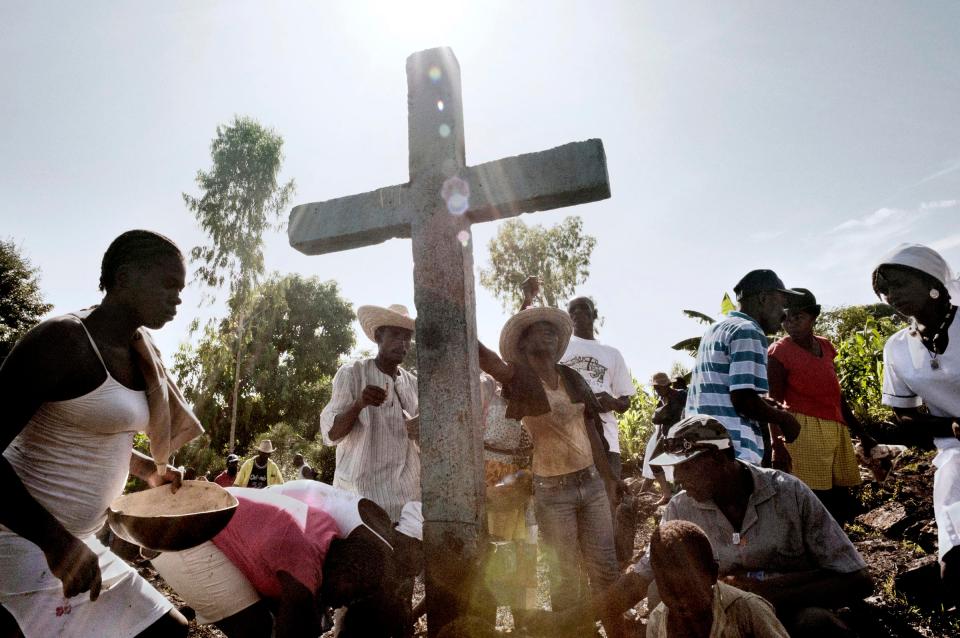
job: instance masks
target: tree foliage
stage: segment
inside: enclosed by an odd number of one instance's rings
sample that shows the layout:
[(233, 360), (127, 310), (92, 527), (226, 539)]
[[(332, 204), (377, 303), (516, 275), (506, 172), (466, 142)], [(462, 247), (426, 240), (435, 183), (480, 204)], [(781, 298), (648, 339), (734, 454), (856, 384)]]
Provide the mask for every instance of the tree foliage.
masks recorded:
[(491, 266), (480, 270), (480, 283), (498, 298), (505, 309), (518, 308), (523, 299), (521, 284), (530, 274), (539, 276), (542, 295), (547, 306), (558, 307), (561, 301), (572, 297), (577, 286), (585, 282), (589, 274), (589, 262), (597, 239), (583, 233), (582, 219), (572, 215), (556, 226), (545, 228), (541, 225), (528, 226), (519, 220), (511, 220), (505, 223), (488, 245)]
[(38, 276), (39, 272), (21, 252), (12, 240), (0, 240), (0, 362), (1, 364), (17, 340), (40, 320), (42, 316), (51, 310), (52, 305), (45, 302), (40, 291)]
[(890, 419), (892, 411), (881, 404), (883, 369), (883, 347), (889, 337), (906, 323), (885, 304), (840, 307), (822, 313), (816, 326), (817, 332), (831, 340), (837, 348), (836, 367), (842, 390), (851, 408), (859, 419), (869, 425), (876, 425)]
[[(685, 352), (691, 356), (696, 357), (702, 337), (700, 336), (694, 336), (683, 340), (671, 346), (672, 349)], [(710, 325), (718, 321), (711, 316), (696, 310), (684, 309), (683, 314), (703, 325)], [(728, 293), (724, 293), (719, 310), (721, 316), (726, 316), (730, 312), (735, 311), (737, 307)]]
[[(236, 440), (241, 450), (258, 434), (278, 423), (287, 423), (308, 441), (316, 435), (320, 412), (330, 396), (330, 383), (342, 357), (354, 346), (354, 336), (351, 325), (354, 315), (351, 304), (341, 297), (336, 283), (294, 275), (280, 276), (275, 274), (252, 291), (248, 302), (241, 304), (234, 295), (228, 304), (230, 314), (218, 322), (207, 325), (196, 347), (185, 343), (175, 357), (174, 370), (185, 394), (209, 433), (212, 446), (219, 451), (230, 444), (230, 425), (236, 396)], [(239, 346), (245, 354), (240, 365), (236, 366), (237, 328), (239, 321), (247, 322)]]
[(278, 133), (263, 126), (251, 118), (237, 116), (230, 125), (217, 127), (211, 146), (212, 169), (197, 171), (196, 182), (202, 193), (198, 198), (183, 192), (184, 201), (210, 238), (210, 243), (192, 248), (191, 258), (198, 266), (196, 273), (198, 279), (214, 289), (228, 283), (231, 296), (241, 299), (264, 272), (263, 247), (263, 232), (270, 227), (271, 218), (277, 218), (286, 207), (295, 189), (293, 179), (279, 186), (277, 179), (281, 167), (283, 139)]
[[(279, 187), (276, 179), (282, 163), (282, 136), (249, 118), (235, 117), (231, 126), (218, 126), (211, 147), (212, 169), (208, 172), (198, 171), (196, 181), (202, 192), (199, 198), (183, 193), (184, 200), (210, 238), (210, 243), (192, 248), (191, 259), (197, 266), (196, 278), (216, 290), (228, 282), (232, 320), (233, 393), (229, 403), (234, 407), (231, 419), (230, 451), (235, 438), (242, 366), (245, 354), (244, 344), (251, 322), (252, 292), (264, 271), (263, 248), (263, 233), (270, 225), (270, 217), (277, 218), (286, 206), (294, 190), (293, 179)], [(212, 325), (207, 325), (208, 336), (217, 331)]]

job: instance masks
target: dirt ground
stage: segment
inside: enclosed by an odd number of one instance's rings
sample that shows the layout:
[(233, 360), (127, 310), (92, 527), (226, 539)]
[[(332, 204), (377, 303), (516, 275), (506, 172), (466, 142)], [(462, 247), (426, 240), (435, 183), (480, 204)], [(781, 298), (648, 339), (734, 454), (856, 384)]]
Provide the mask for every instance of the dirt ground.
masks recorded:
[[(860, 514), (866, 513), (886, 504), (901, 504), (906, 515), (904, 521), (884, 533), (858, 519), (847, 523), (845, 529), (858, 548), (869, 567), (876, 584), (874, 594), (857, 605), (840, 611), (845, 620), (865, 638), (938, 638), (960, 635), (960, 611), (943, 609), (937, 597), (936, 538), (932, 508), (933, 452), (911, 451), (902, 459), (898, 468), (883, 484), (875, 483), (867, 470), (863, 472), (864, 483), (855, 493)], [(649, 501), (641, 509), (640, 523), (635, 538), (635, 553), (645, 548), (656, 517), (656, 511)], [(184, 603), (156, 574), (147, 563), (139, 567), (140, 572), (176, 604), (181, 607)], [(509, 609), (502, 606), (498, 612), (497, 631), (504, 634), (516, 635)], [(215, 629), (191, 623), (190, 638), (223, 638), (223, 634)], [(541, 564), (539, 570), (539, 600), (541, 608), (548, 606), (545, 566)], [(645, 602), (633, 610), (639, 636), (644, 635)], [(418, 637), (426, 637), (426, 618), (421, 618), (416, 627)], [(414, 600), (423, 597), (422, 583), (418, 582)]]

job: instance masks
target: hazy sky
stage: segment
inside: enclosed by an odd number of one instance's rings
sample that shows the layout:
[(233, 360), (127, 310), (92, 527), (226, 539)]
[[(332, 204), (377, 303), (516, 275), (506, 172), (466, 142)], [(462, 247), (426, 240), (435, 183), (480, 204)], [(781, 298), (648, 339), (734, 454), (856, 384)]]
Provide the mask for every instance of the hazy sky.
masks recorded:
[[(96, 303), (100, 258), (112, 238), (131, 227), (151, 228), (171, 236), (185, 251), (205, 240), (180, 193), (196, 193), (194, 173), (210, 166), (209, 145), (217, 127), (237, 114), (252, 116), (282, 134), (286, 158), (281, 178), (298, 182), (294, 203), (319, 201), (407, 181), (406, 57), (415, 50), (451, 45), (461, 64), (468, 165), (593, 137), (605, 141), (613, 198), (602, 202), (521, 217), (528, 223), (553, 224), (574, 213), (597, 240), (589, 279), (579, 292), (594, 296), (605, 321), (599, 338), (621, 349), (638, 379), (686, 358), (668, 346), (704, 329), (680, 313), (686, 307), (716, 314), (721, 297), (750, 268), (773, 267), (789, 285), (811, 288), (825, 306), (872, 302), (869, 275), (876, 257), (902, 240), (929, 243), (960, 269), (960, 2), (474, 2), (440, 1), (328, 2), (48, 2), (0, 0), (0, 237), (14, 239), (42, 273), (42, 292), (58, 314)], [(343, 295), (354, 304), (413, 304), (411, 247), (407, 239), (317, 258), (291, 250), (284, 232), (267, 237), (267, 268), (339, 280)], [(199, 312), (200, 289), (190, 287), (177, 319), (156, 335), (169, 358)], [(478, 327), (482, 340), (494, 346), (507, 314), (478, 284)], [(474, 227), (476, 265), (483, 266), (497, 223)]]

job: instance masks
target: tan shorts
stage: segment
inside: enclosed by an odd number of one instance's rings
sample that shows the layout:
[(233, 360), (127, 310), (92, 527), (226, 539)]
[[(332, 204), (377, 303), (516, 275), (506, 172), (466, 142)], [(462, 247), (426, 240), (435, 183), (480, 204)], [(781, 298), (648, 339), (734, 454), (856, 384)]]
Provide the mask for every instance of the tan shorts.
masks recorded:
[(260, 600), (260, 596), (240, 570), (212, 542), (208, 541), (196, 547), (178, 552), (164, 552), (150, 561), (160, 575), (184, 600), (197, 614), (197, 622), (201, 624), (211, 624), (233, 615), (254, 604)]

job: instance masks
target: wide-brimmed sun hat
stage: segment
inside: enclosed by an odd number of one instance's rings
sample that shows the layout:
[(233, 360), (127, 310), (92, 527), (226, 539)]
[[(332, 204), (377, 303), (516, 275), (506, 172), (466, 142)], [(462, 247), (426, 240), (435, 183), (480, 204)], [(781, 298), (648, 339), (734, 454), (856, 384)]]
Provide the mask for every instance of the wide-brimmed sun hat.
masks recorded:
[(372, 341), (376, 341), (375, 332), (379, 327), (390, 326), (415, 331), (415, 319), (411, 317), (406, 306), (399, 304), (393, 304), (386, 308), (377, 306), (369, 305), (360, 306), (357, 310), (357, 318), (365, 335)]
[(265, 439), (260, 441), (257, 451), (260, 452), (270, 454), (274, 452), (275, 450), (272, 444), (272, 441), (268, 439)]
[(706, 415), (693, 415), (682, 420), (670, 427), (666, 435), (657, 445), (657, 450), (662, 452), (650, 460), (650, 466), (671, 466), (685, 462), (705, 452), (715, 449), (728, 449), (733, 445), (729, 434), (725, 427), (717, 420)]
[(558, 335), (558, 349), (553, 361), (559, 361), (566, 349), (573, 331), (573, 322), (565, 311), (556, 308), (542, 307), (524, 309), (516, 314), (507, 321), (500, 334), (499, 347), (500, 352), (505, 361), (512, 362), (522, 361), (522, 355), (518, 348), (520, 338), (527, 329), (534, 324), (545, 321), (551, 324), (556, 328)]

